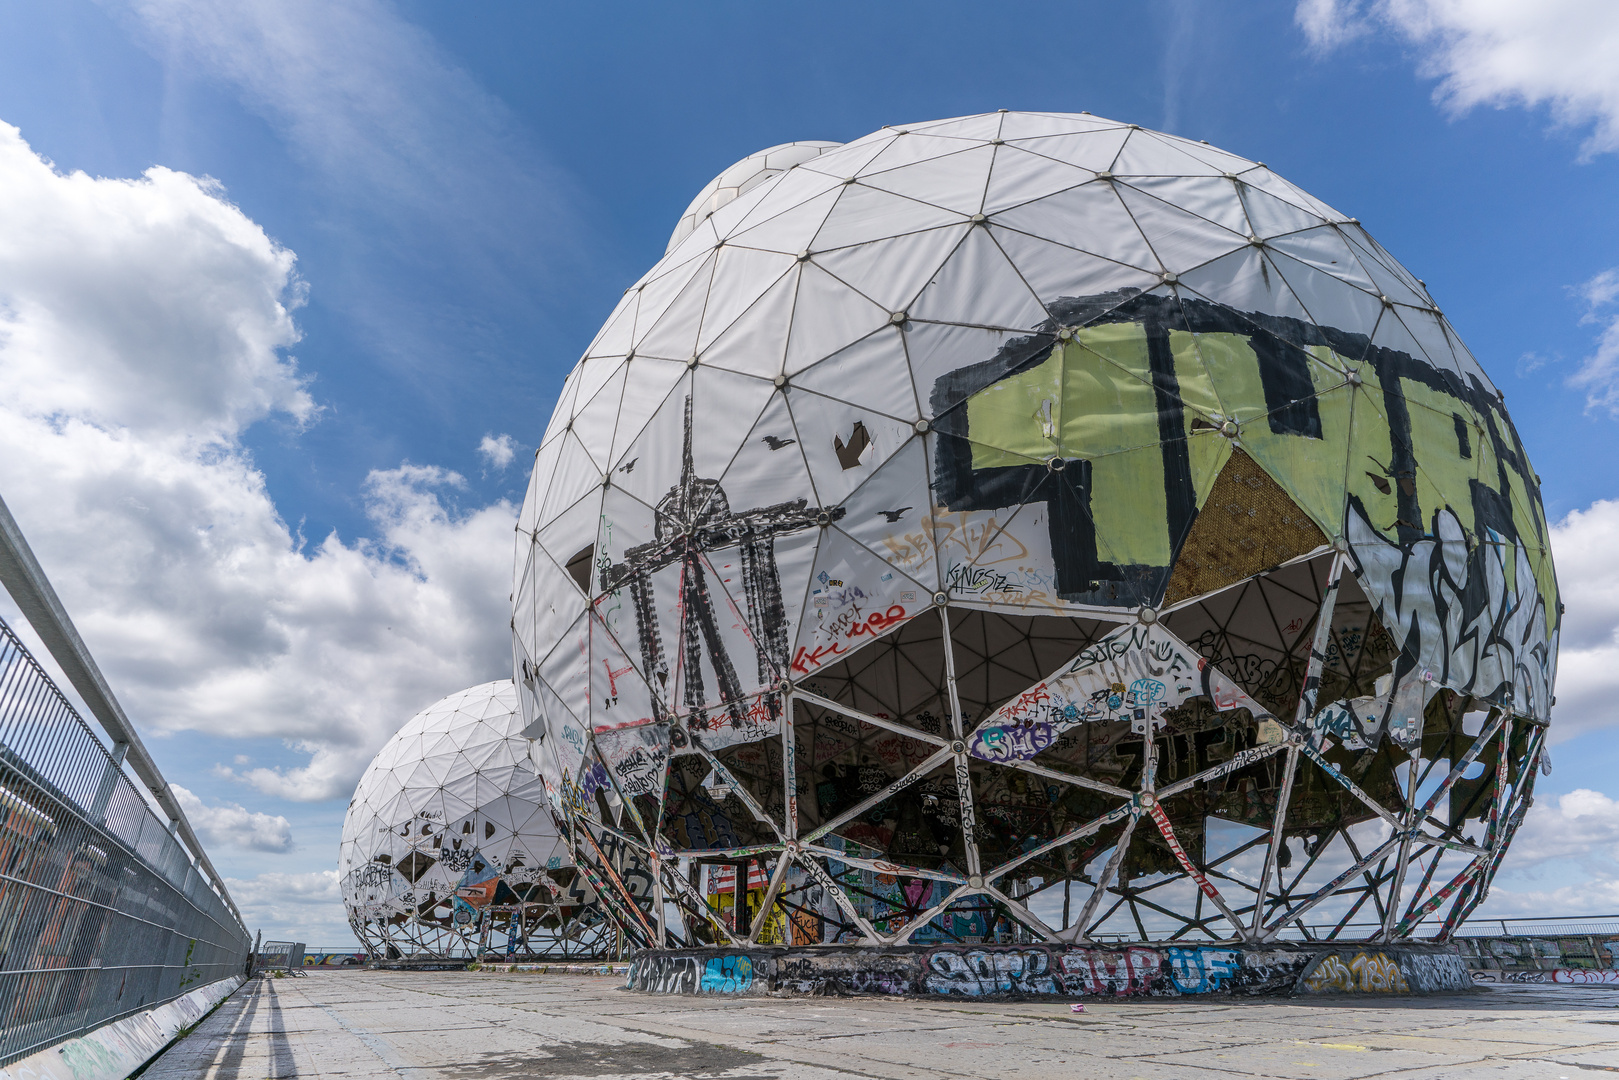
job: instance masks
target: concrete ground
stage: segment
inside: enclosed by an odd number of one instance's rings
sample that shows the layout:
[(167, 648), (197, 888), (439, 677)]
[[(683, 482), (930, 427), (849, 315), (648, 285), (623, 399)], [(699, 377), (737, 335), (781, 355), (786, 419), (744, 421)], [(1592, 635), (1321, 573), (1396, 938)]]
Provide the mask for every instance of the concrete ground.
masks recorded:
[(276, 1080), (293, 1077), (519, 1080), (529, 1077), (764, 1080), (847, 1080), (851, 1077), (909, 1078), (1210, 1080), (1237, 1077), (1582, 1079), (1619, 1071), (1619, 989), (1510, 985), (1428, 998), (1133, 1002), (1087, 1004), (1085, 1015), (1072, 1014), (1067, 1003), (881, 999), (657, 997), (621, 991), (619, 978), (569, 975), (342, 971), (251, 981), (194, 1031), (151, 1065), (141, 1080)]

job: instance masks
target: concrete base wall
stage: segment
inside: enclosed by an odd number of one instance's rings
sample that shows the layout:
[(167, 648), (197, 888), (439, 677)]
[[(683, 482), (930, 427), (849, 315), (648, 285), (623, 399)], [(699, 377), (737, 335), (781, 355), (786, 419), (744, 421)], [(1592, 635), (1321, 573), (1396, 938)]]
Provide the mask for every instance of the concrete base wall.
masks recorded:
[(1040, 996), (1069, 998), (1170, 997), (1189, 995), (1360, 994), (1427, 993), (1470, 989), (1474, 982), (1453, 946), (1406, 944), (1334, 944), (1285, 943), (1270, 946), (1149, 944), (1105, 947), (1044, 945), (970, 946), (747, 948), (645, 951), (631, 963), (625, 988), (659, 994), (790, 994), (962, 995), (972, 997)]
[(0, 1068), (0, 1080), (122, 1080), (162, 1050), (181, 1031), (202, 1019), (208, 1012), (242, 985), (245, 979), (238, 975), (207, 985), (163, 1005), (105, 1025), (88, 1034), (48, 1048)]

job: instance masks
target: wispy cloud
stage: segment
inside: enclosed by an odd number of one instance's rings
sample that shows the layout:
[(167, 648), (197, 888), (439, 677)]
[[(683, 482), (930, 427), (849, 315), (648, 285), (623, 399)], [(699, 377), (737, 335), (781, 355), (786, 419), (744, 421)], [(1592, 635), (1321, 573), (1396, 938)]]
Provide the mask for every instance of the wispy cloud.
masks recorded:
[(1605, 324), (1592, 353), (1583, 359), (1579, 367), (1568, 379), (1569, 385), (1585, 391), (1588, 410), (1606, 410), (1612, 416), (1619, 417), (1619, 313), (1610, 310), (1619, 296), (1619, 269), (1608, 269), (1575, 288), (1575, 292), (1587, 303), (1587, 309), (1581, 320), (1582, 324)]
[[(326, 269), (328, 281), (341, 274), (344, 312), (363, 325), (366, 337), (396, 364), (430, 379), (441, 366), (451, 326), (459, 346), (497, 311), (531, 311), (535, 284), (566, 292), (595, 249), (582, 234), (584, 195), (566, 171), (547, 159), (516, 115), (448, 57), (430, 36), (381, 0), (102, 0), (126, 20), (179, 86), (199, 81), (224, 89), (265, 120), (304, 166), (323, 207), (319, 228), (341, 232), (345, 258)], [(399, 267), (407, 273), (378, 275), (376, 267)]]
[(1295, 20), (1316, 52), (1325, 53), (1378, 31), (1390, 32), (1418, 49), (1422, 74), (1438, 80), (1435, 96), (1450, 111), (1461, 113), (1481, 105), (1547, 107), (1557, 125), (1590, 129), (1582, 150), (1588, 155), (1619, 150), (1619, 22), (1619, 6), (1608, 0), (1540, 0), (1516, 3), (1485, 0), (1302, 0), (1295, 7)]

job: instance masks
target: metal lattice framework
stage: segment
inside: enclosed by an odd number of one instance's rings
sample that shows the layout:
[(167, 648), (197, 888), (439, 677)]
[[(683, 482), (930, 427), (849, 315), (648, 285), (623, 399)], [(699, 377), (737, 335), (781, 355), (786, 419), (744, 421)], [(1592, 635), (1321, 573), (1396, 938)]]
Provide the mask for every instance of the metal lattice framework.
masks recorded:
[(519, 527), (513, 622), (516, 683), (539, 767), (578, 862), (623, 930), (641, 944), (1154, 940), (1266, 941), (1373, 922), (1378, 939), (1450, 934), (1480, 901), (1529, 803), (1549, 717), (1561, 612), (1536, 477), (1497, 392), (1420, 283), (1359, 226), (1257, 164), (1207, 146), (1095, 117), (1004, 112), (883, 130), (776, 172), (679, 228), (668, 253), (623, 299), (568, 380), (539, 451)]
[(413, 716), (378, 753), (358, 785), (345, 819), (340, 856), (344, 899), (352, 930), (372, 955), (380, 957), (468, 957), (493, 952), (519, 957), (585, 958), (607, 954), (614, 946), (612, 927), (573, 868), (530, 760), (511, 681), (499, 680), (450, 695)]

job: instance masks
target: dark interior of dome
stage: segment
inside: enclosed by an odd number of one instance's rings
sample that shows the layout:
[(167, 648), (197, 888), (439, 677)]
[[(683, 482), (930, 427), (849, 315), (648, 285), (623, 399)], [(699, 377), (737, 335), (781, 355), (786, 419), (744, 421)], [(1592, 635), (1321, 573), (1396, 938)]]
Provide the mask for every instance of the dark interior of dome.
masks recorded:
[[(1150, 765), (1174, 841), (1203, 874), (1225, 887), (1234, 861), (1265, 847), (1285, 782), (1283, 753), (1269, 753), (1217, 777), (1188, 782), (1191, 776), (1280, 741), (1281, 727), (1240, 708), (1220, 712), (1206, 696), (1166, 711), (1150, 751), (1142, 734), (1125, 722), (1078, 724), (1024, 764), (971, 760), (969, 770), (978, 857), (985, 870), (1050, 844), (1003, 879), (1000, 888), (1023, 903), (1050, 889), (1062, 893), (1062, 923), (1074, 918), (1106, 863), (1112, 863), (1112, 885), (1089, 916), (1096, 925), (1116, 909), (1132, 914), (1143, 937), (1152, 936), (1140, 912), (1173, 914), (1155, 891), (1188, 876), (1164, 831), (1140, 821), (1113, 821), (1070, 843), (1052, 843), (1072, 829), (1126, 805)], [(927, 614), (800, 683), (793, 708), (798, 836), (830, 858), (840, 853), (893, 866), (889, 885), (862, 900), (893, 928), (930, 911), (947, 890), (906, 870), (966, 876), (969, 868), (957, 782), (942, 619)], [(1167, 611), (1164, 625), (1241, 686), (1258, 704), (1290, 722), (1295, 713), (1331, 559), (1329, 550)], [(704, 863), (746, 867), (736, 849), (779, 846), (783, 838), (758, 815), (783, 823), (785, 802), (781, 741), (768, 739), (713, 751), (727, 778), (700, 752), (675, 753), (664, 800), (639, 795), (634, 808), (677, 851), (689, 853), (694, 896)], [(1096, 620), (948, 608), (963, 736), (1115, 627)], [(1373, 695), (1400, 651), (1351, 574), (1344, 574), (1333, 614), (1318, 703)], [(1301, 881), (1333, 838), (1376, 815), (1320, 766), (1301, 756), (1284, 815), (1279, 861), (1281, 877)], [(1404, 809), (1404, 750), (1387, 738), (1365, 750), (1327, 741), (1321, 757), (1386, 808)], [(1421, 750), (1423, 784), (1461, 759), (1478, 735), (1464, 731), (1464, 715), (1489, 706), (1443, 689), (1429, 703)], [(1456, 840), (1492, 805), (1499, 751), (1492, 741), (1450, 798), (1450, 820)], [(950, 908), (964, 940), (989, 939), (1005, 905), (974, 898)], [(1194, 911), (1174, 910), (1179, 932), (1219, 937), (1219, 911), (1198, 901)], [(792, 919), (826, 917), (798, 906), (795, 886), (787, 884), (776, 901)], [(1248, 828), (1241, 843), (1215, 843), (1207, 833), (1215, 821)], [(1518, 725), (1509, 759), (1521, 759), (1529, 727)], [(719, 940), (698, 921), (690, 927), (697, 940)]]

